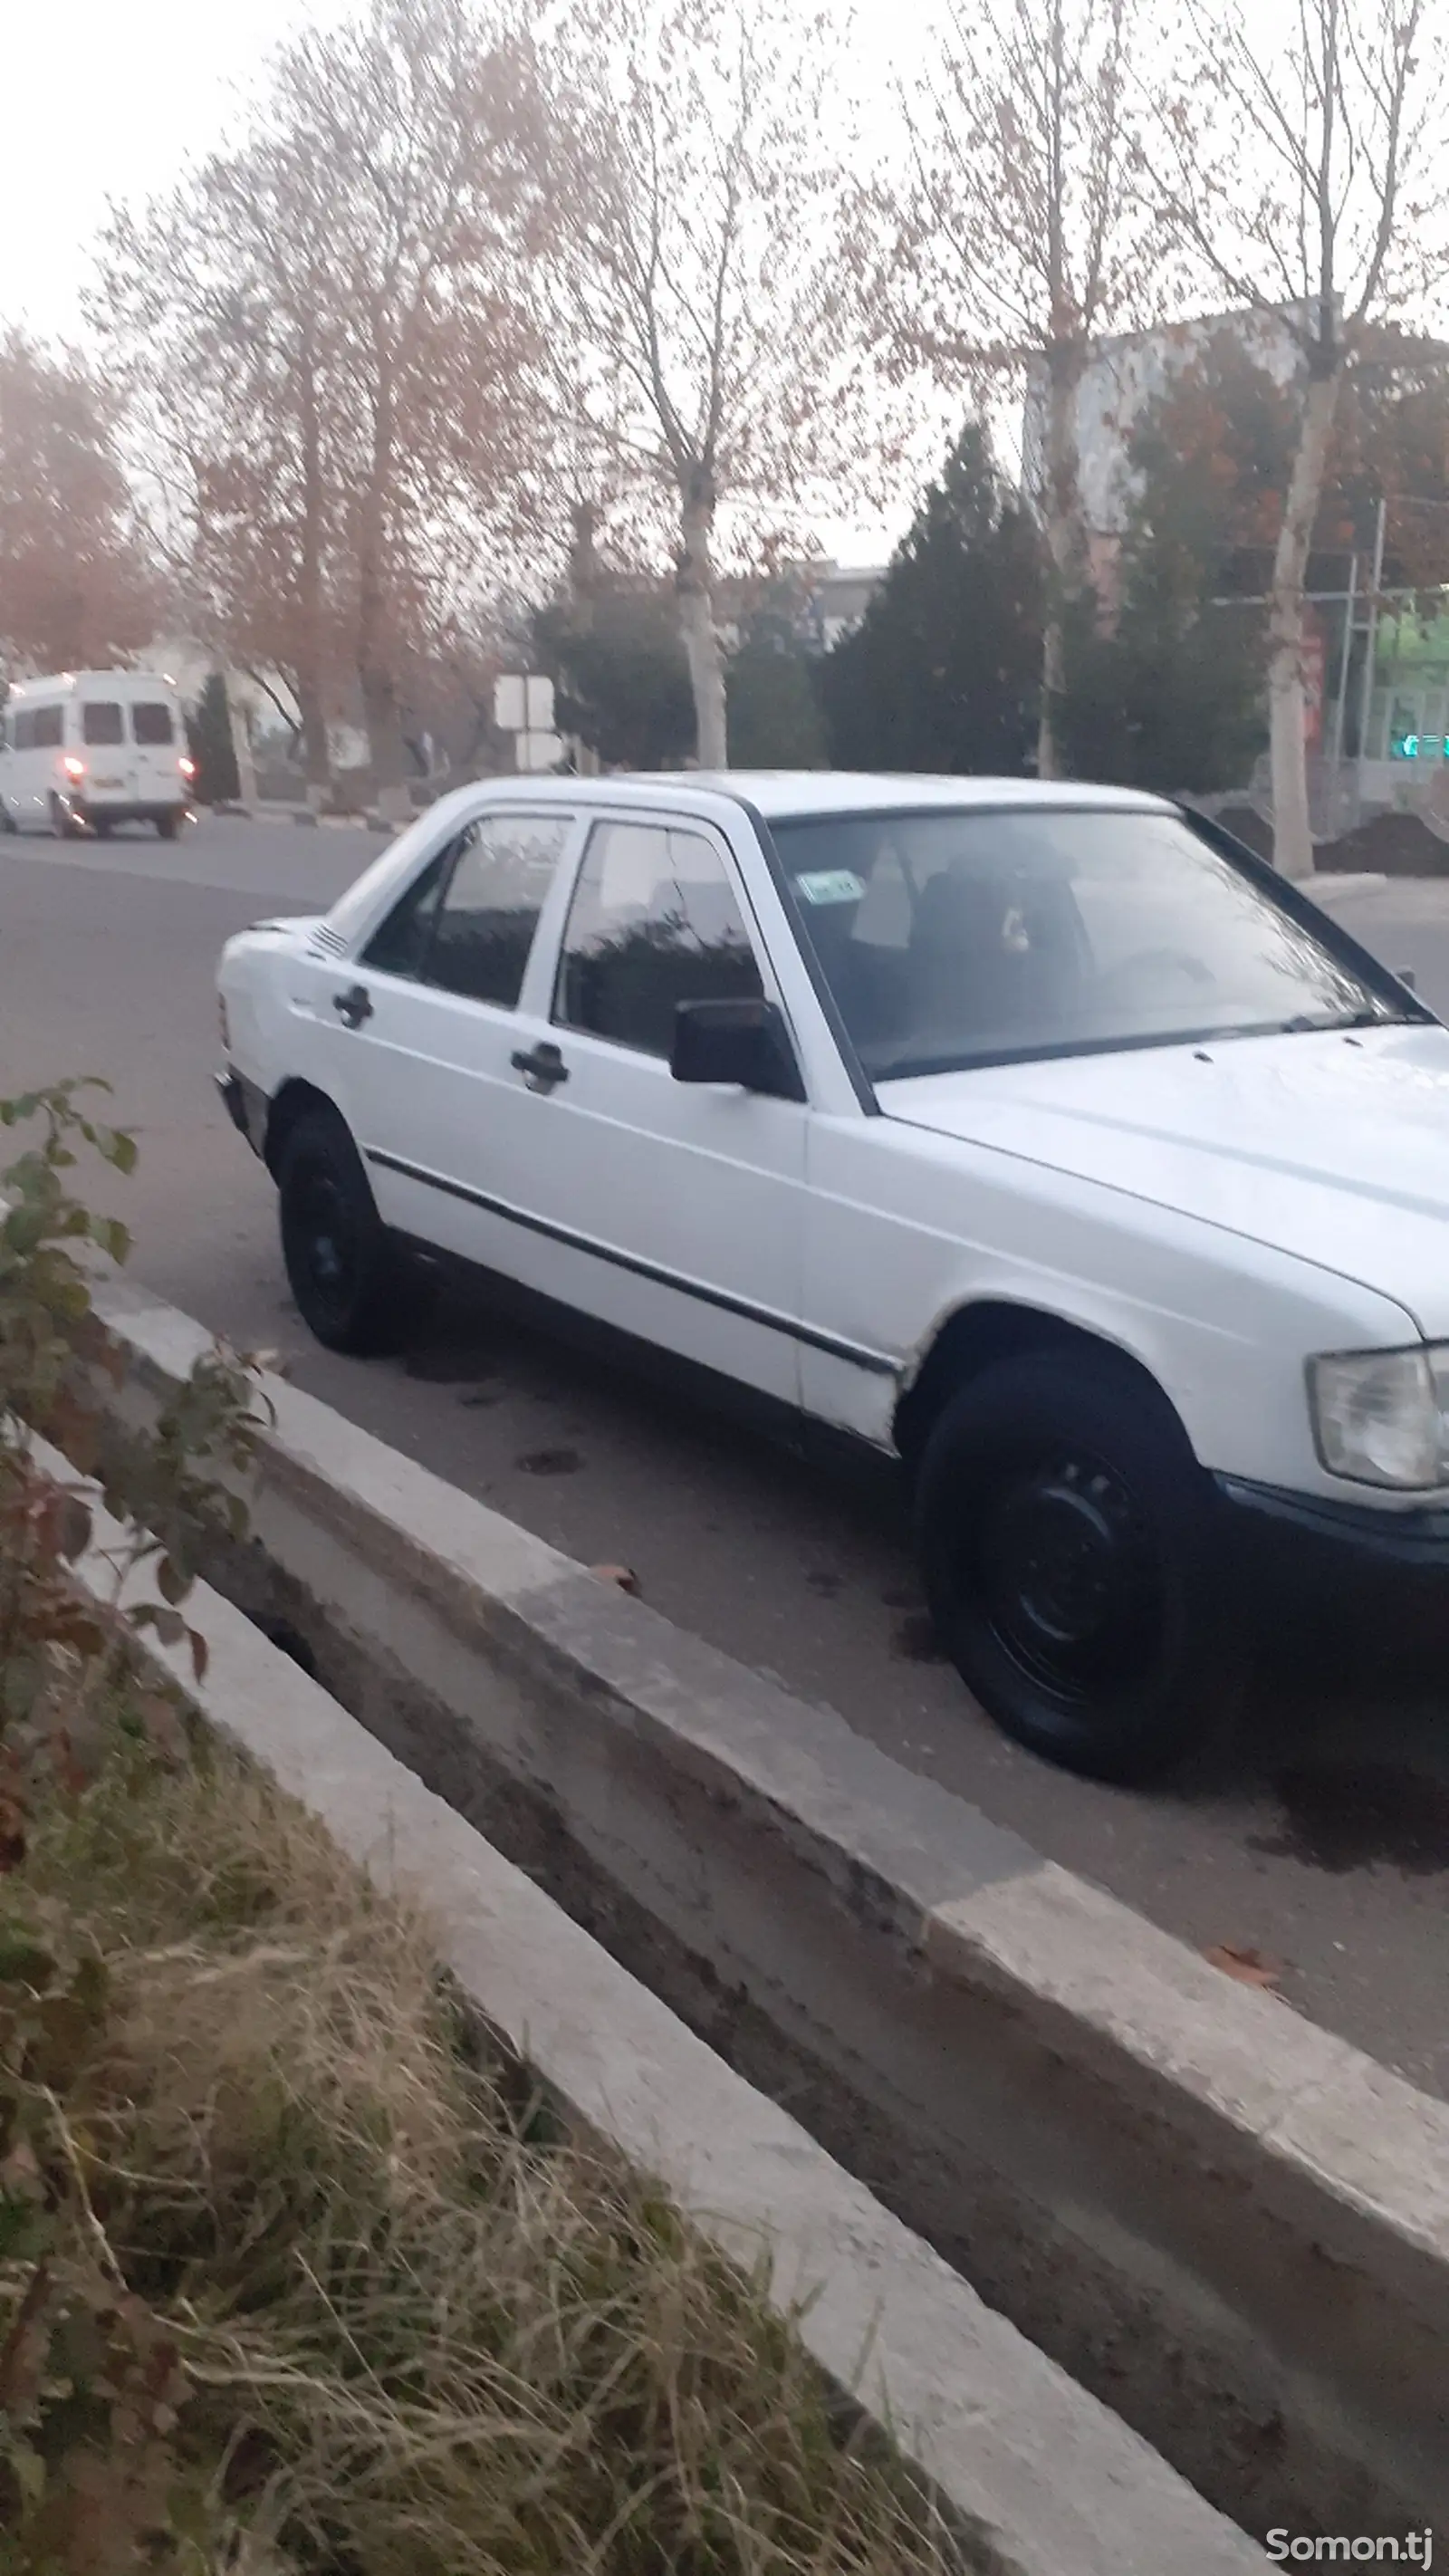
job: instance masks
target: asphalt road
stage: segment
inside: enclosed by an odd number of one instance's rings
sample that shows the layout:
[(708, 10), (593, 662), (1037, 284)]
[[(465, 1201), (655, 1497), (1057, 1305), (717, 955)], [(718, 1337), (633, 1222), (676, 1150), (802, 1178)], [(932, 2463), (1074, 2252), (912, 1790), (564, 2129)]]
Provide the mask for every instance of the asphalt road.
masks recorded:
[[(235, 821), (208, 821), (174, 851), (138, 835), (95, 848), (0, 840), (0, 1094), (69, 1073), (105, 1073), (142, 1148), (135, 1178), (110, 1184), (106, 1200), (133, 1225), (135, 1276), (241, 1346), (284, 1352), (298, 1384), (587, 1563), (628, 1563), (653, 1606), (809, 1697), (1195, 1945), (1246, 1945), (1281, 1967), (1281, 1991), (1296, 2005), (1418, 2081), (1449, 2095), (1445, 1889), (1449, 1864), (1449, 1712), (1437, 1701), (1315, 1685), (1279, 1693), (1248, 1746), (1208, 1775), (1166, 1791), (1127, 1794), (1066, 1779), (1004, 1742), (933, 1653), (889, 1486), (806, 1462), (478, 1300), (445, 1307), (405, 1361), (357, 1363), (313, 1345), (288, 1304), (268, 1180), (226, 1120), (211, 1083), (218, 1052), (212, 966), (223, 939), (263, 912), (323, 909), (379, 846), (364, 834)], [(1337, 896), (1342, 915), (1449, 1017), (1449, 886), (1404, 885)]]

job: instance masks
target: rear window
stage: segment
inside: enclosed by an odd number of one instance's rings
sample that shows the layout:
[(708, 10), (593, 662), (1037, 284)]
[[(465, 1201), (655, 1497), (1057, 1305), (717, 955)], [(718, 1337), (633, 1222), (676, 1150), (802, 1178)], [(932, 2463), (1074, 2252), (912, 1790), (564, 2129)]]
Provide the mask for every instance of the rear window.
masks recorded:
[(134, 742), (140, 746), (171, 746), (175, 739), (173, 716), (170, 706), (164, 702), (141, 701), (133, 703), (131, 712)]
[(35, 747), (59, 747), (63, 740), (63, 707), (59, 704), (38, 707), (33, 710), (31, 739)]
[(124, 740), (123, 710), (119, 702), (87, 702), (82, 708), (82, 739), (87, 746), (108, 746), (121, 744)]

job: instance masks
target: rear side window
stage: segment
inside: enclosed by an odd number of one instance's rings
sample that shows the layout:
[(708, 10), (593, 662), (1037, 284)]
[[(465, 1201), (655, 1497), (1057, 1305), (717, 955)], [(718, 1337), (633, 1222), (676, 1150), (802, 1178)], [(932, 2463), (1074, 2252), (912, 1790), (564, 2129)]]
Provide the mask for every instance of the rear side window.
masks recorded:
[(32, 740), (36, 748), (60, 747), (63, 740), (63, 707), (59, 704), (34, 708), (32, 718), (33, 727)]
[(82, 739), (87, 746), (109, 746), (122, 744), (124, 740), (123, 710), (118, 702), (88, 702), (82, 707)]
[(517, 1003), (538, 921), (572, 822), (569, 816), (489, 815), (470, 825), (461, 837), (436, 922), (424, 974), (428, 982), (464, 998), (512, 1009)]
[(34, 746), (34, 711), (28, 708), (17, 709), (12, 720), (11, 740), (14, 750), (28, 750)]
[(364, 952), (363, 963), (376, 971), (416, 979), (425, 965), (440, 896), (452, 852), (451, 846), (437, 855), (416, 879), (376, 931)]
[(175, 741), (173, 710), (166, 702), (134, 701), (131, 708), (133, 737), (136, 745), (146, 747), (170, 747)]

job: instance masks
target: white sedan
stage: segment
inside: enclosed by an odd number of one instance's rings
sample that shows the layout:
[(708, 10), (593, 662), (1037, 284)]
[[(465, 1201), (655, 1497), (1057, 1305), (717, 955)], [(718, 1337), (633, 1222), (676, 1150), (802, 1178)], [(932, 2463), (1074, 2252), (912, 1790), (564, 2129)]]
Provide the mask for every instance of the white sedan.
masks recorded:
[(1208, 824), (1141, 794), (1013, 780), (734, 775), (493, 782), (445, 797), (383, 854), (324, 918), (262, 923), (227, 944), (220, 971), (227, 1104), (278, 1183), (284, 1259), (300, 1313), (329, 1347), (368, 1353), (401, 1339), (440, 1255), (508, 1277), (905, 1461), (931, 1612), (965, 1681), (1010, 1733), (1058, 1761), (1111, 1778), (1140, 1776), (1193, 1746), (1229, 1702), (1244, 1643), (1240, 1572), (1320, 1583), (1398, 1567), (1411, 1590), (1449, 1586), (1449, 1032), (1311, 902)]

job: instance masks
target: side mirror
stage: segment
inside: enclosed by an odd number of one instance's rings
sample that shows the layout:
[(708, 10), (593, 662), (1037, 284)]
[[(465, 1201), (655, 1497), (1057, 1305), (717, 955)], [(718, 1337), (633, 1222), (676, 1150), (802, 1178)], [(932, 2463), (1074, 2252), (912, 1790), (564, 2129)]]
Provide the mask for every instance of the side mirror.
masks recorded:
[(679, 1082), (729, 1085), (755, 1092), (802, 1102), (806, 1095), (784, 1019), (775, 1003), (759, 998), (727, 998), (680, 1003), (676, 1008), (670, 1064), (672, 1077)]

